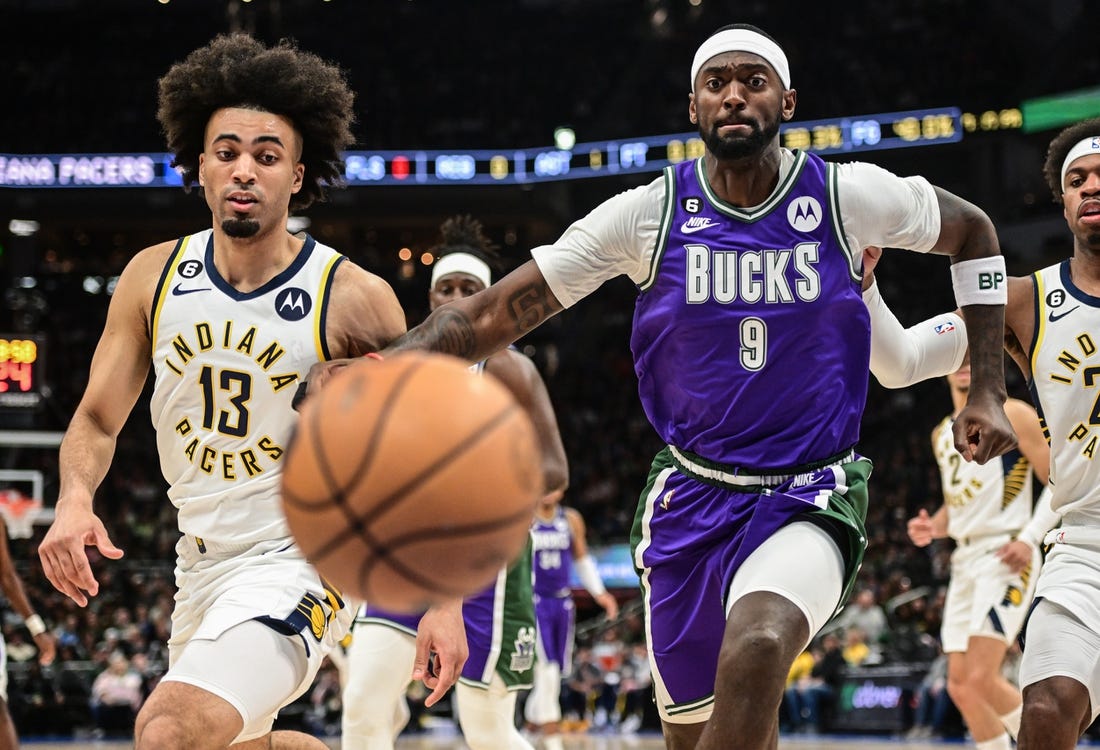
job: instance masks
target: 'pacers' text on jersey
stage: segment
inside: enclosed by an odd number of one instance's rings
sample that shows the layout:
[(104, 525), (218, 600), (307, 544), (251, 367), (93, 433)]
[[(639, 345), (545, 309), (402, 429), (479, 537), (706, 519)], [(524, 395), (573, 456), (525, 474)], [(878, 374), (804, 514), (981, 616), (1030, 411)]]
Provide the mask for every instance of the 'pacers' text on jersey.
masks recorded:
[(869, 316), (860, 294), (861, 250), (847, 247), (837, 217), (835, 167), (801, 151), (792, 170), (763, 205), (748, 211), (722, 202), (707, 185), (702, 160), (686, 162), (665, 169), (667, 204), (651, 277), (640, 287), (631, 342), (642, 403), (652, 424), (665, 442), (715, 461), (755, 470), (795, 468), (834, 456), (855, 446), (866, 396), (869, 353)]

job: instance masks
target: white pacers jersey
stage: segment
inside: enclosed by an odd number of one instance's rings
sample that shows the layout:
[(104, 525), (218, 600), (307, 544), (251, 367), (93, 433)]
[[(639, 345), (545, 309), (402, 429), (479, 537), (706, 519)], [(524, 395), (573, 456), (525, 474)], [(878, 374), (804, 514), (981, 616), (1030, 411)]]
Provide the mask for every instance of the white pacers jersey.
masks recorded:
[(222, 279), (213, 262), (212, 229), (182, 238), (164, 268), (156, 290), (150, 323), (155, 377), (151, 408), (163, 476), (169, 482), (169, 497), (178, 510), (180, 532), (197, 538), (200, 549), (205, 541), (241, 545), (290, 536), (279, 502), (282, 460), (297, 417), (290, 403), (298, 384), (315, 362), (330, 359), (324, 332), (327, 303), (334, 273), (344, 256), (308, 237), (292, 264), (260, 288), (244, 294)]
[(1100, 522), (1100, 298), (1092, 297), (1074, 286), (1070, 279), (1070, 260), (1034, 272), (1036, 296), (1036, 331), (1030, 356), (1032, 373), (1031, 387), (1045, 434), (1050, 444), (1050, 485), (1052, 489), (1052, 508), (1059, 513), (1079, 516), (1073, 523), (1080, 524), (1080, 513)]
[(953, 418), (947, 417), (936, 428), (934, 445), (948, 517), (948, 535), (957, 541), (1000, 534), (1017, 534), (1030, 520), (1033, 508), (1033, 478), (1031, 463), (1017, 450), (1013, 450), (997, 459), (992, 459), (983, 465), (966, 461), (955, 448), (952, 430)]

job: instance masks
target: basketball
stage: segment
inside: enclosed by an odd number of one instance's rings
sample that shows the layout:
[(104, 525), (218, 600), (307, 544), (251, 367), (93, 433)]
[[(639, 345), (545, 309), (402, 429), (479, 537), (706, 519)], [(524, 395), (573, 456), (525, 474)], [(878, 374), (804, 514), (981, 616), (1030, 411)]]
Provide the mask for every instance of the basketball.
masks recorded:
[(282, 495), (287, 524), (304, 554), (326, 580), (345, 594), (398, 613), (417, 613), (444, 599), (471, 595), (489, 586), (502, 568), (517, 559), (526, 543), (532, 518), (543, 485), (537, 436), (527, 413), (494, 377), (472, 372), (466, 362), (446, 355), (414, 352), (397, 354), (383, 361), (358, 361), (344, 368), (306, 401), (283, 467)]

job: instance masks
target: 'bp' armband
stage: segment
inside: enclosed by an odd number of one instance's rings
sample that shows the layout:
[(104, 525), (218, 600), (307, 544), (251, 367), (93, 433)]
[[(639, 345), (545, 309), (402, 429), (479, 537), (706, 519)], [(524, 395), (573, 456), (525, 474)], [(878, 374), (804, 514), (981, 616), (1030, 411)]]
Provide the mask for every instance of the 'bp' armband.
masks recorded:
[(1004, 305), (1007, 301), (1007, 278), (1004, 257), (998, 255), (989, 257), (957, 262), (951, 266), (952, 282), (957, 305), (963, 307), (970, 305)]

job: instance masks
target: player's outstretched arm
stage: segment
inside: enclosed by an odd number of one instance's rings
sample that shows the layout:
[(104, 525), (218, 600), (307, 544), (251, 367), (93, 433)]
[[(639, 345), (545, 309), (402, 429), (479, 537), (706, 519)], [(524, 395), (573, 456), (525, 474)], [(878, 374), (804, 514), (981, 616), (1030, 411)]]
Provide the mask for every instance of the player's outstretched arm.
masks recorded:
[[(1059, 523), (1060, 515), (1051, 509), (1051, 489), (1047, 485), (1036, 502), (1030, 521), (1012, 540), (1004, 545), (996, 554), (1014, 572), (1020, 572), (1031, 562), (1033, 550), (1038, 548), (1047, 532)], [(1050, 449), (1042, 432), (1037, 412), (1032, 405), (1017, 399), (1010, 399), (1006, 404), (1006, 411), (1018, 437), (1020, 451), (1028, 460), (1037, 479), (1045, 485), (1049, 480)]]
[(608, 619), (613, 620), (618, 617), (619, 610), (618, 603), (614, 596), (607, 591), (594, 560), (588, 552), (586, 533), (586, 525), (580, 512), (573, 508), (565, 508), (565, 514), (571, 530), (573, 561), (580, 581), (593, 598), (604, 610)]
[(482, 291), (438, 308), (425, 320), (384, 350), (383, 355), (409, 349), (420, 349), (445, 353), (477, 362), (504, 348), (564, 308), (550, 289), (537, 264), (532, 259)]
[(349, 261), (343, 261), (336, 271), (328, 310), (325, 333), (333, 359), (315, 363), (297, 387), (292, 403), (293, 409), (298, 410), (307, 397), (320, 389), (338, 372), (359, 357), (377, 352), (407, 331), (405, 315), (391, 286), (380, 277), (371, 273)]
[(955, 420), (954, 433), (956, 447), (965, 459), (983, 463), (1006, 452), (1016, 445), (1016, 437), (1003, 408), (1007, 395), (1004, 377), (1003, 354), (1005, 308), (1008, 281), (995, 230), (988, 216), (976, 206), (944, 190), (936, 188), (941, 218), (941, 230), (934, 251), (952, 256), (952, 276), (956, 299), (966, 323), (972, 378), (966, 405)]
[(964, 320), (955, 312), (943, 313), (908, 328), (904, 328), (882, 297), (874, 273), (882, 254), (882, 248), (871, 246), (863, 250), (863, 298), (870, 314), (871, 336), (870, 369), (881, 385), (887, 388), (903, 388), (923, 380), (946, 375), (959, 369), (966, 354), (966, 329)]
[(907, 534), (915, 546), (922, 547), (929, 545), (933, 540), (947, 537), (947, 517), (946, 506), (941, 506), (933, 515), (929, 515), (926, 509), (921, 509), (918, 514), (909, 520), (907, 524)]
[(431, 607), (421, 618), (418, 628), (416, 642), (416, 653), (411, 678), (415, 680), (421, 680), (431, 692), (425, 700), (425, 705), (429, 707), (437, 703), (458, 680), (469, 654), (468, 645), (462, 612), (462, 599), (455, 599), (449, 602)]
[(512, 349), (506, 349), (491, 356), (486, 363), (486, 371), (499, 379), (509, 390), (531, 419), (539, 441), (545, 496), (554, 496), (560, 500), (568, 485), (568, 464), (555, 413), (545, 384), (535, 365), (528, 357)]
[(0, 587), (14, 610), (21, 616), (39, 651), (39, 661), (43, 666), (52, 663), (55, 657), (56, 645), (53, 635), (47, 631), (44, 621), (35, 611), (26, 595), (25, 589), (13, 563), (7, 541), (8, 535), (6, 524), (0, 518)]
[(93, 496), (112, 462), (117, 437), (144, 387), (151, 359), (150, 307), (158, 278), (175, 243), (169, 242), (146, 249), (132, 259), (121, 276), (111, 300), (105, 325), (92, 360), (86, 389), (62, 440), (59, 458), (60, 490), (53, 522), (38, 550), (44, 573), (53, 586), (82, 606), (87, 606), (87, 596), (98, 593), (98, 584), (87, 561), (86, 546), (96, 546), (105, 557), (116, 560), (124, 554), (110, 540), (103, 524), (93, 511)]

